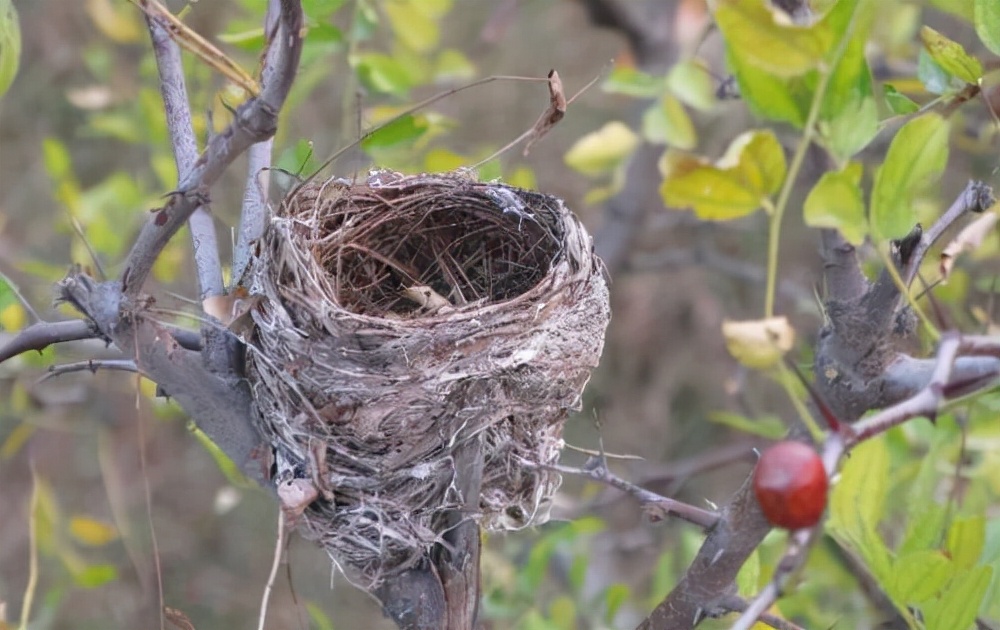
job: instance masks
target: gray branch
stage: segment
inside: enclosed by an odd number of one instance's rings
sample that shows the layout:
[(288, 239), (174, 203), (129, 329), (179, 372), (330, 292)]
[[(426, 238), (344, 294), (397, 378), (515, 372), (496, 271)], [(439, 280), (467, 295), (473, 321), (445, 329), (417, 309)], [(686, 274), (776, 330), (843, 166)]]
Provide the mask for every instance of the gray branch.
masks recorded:
[(234, 120), (226, 129), (211, 138), (205, 151), (201, 154), (162, 208), (153, 213), (140, 232), (127, 260), (121, 283), (124, 296), (133, 300), (138, 296), (159, 254), (169, 240), (191, 216), (197, 208), (208, 203), (210, 187), (236, 158), (254, 144), (272, 138), (276, 130), (278, 114), (295, 77), (301, 50), (302, 13), (300, 3), (295, 0), (281, 0), (280, 19), (266, 56), (262, 74), (262, 89), (260, 94), (247, 100), (236, 109)]
[[(193, 129), (187, 92), (179, 48), (169, 34), (150, 14), (145, 14), (160, 78), (160, 90), (165, 112), (168, 129), (173, 147), (176, 167), (181, 181), (185, 179), (198, 157), (197, 143)], [(207, 206), (198, 206), (188, 221), (191, 232), (195, 261), (199, 284), (200, 299), (224, 294), (221, 265), (215, 228)]]

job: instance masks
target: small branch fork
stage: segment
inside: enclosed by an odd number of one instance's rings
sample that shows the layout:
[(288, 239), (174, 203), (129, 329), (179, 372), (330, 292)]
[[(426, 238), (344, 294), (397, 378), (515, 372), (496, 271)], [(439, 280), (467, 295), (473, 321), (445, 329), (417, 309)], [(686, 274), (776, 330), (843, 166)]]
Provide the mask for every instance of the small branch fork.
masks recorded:
[[(74, 268), (58, 286), (60, 300), (73, 304), (87, 319), (67, 322), (41, 322), (30, 325), (0, 349), (0, 362), (30, 350), (41, 350), (54, 343), (98, 337), (116, 346), (123, 356), (134, 358), (135, 369), (159, 384), (251, 478), (262, 478), (253, 457), (260, 440), (251, 424), (250, 388), (238, 377), (242, 369), (235, 336), (225, 330), (204, 336), (159, 324), (146, 315), (150, 301), (140, 293), (158, 255), (172, 236), (207, 202), (210, 188), (232, 161), (254, 144), (267, 142), (276, 130), (278, 113), (294, 80), (302, 47), (303, 14), (299, 0), (273, 0), (267, 27), (268, 45), (262, 68), (260, 93), (237, 107), (232, 124), (210, 139), (204, 152), (197, 158), (177, 45), (169, 39), (171, 31), (147, 10), (153, 44), (160, 70), (161, 88), (180, 178), (178, 187), (144, 225), (129, 254), (121, 279), (100, 283)], [(211, 218), (205, 213), (192, 227), (202, 296), (223, 293), (222, 276)], [(57, 373), (72, 371), (84, 363), (56, 368)], [(258, 168), (266, 166), (267, 160), (260, 156), (255, 162)]]
[[(956, 359), (963, 352), (978, 351), (991, 357), (1000, 357), (1000, 340), (973, 336), (965, 338), (956, 333), (945, 333), (938, 348), (935, 368), (929, 382), (913, 396), (851, 425), (844, 425), (841, 433), (832, 433), (823, 445), (822, 457), (828, 477), (832, 477), (838, 469), (843, 458), (853, 447), (910, 419), (920, 417), (934, 419), (942, 407), (953, 397), (951, 393), (965, 390), (953, 379)], [(731, 630), (749, 630), (764, 611), (770, 608), (804, 564), (811, 546), (821, 533), (821, 525), (793, 532), (786, 552), (779, 562), (773, 579), (749, 605)], [(1000, 374), (999, 369), (992, 380)]]

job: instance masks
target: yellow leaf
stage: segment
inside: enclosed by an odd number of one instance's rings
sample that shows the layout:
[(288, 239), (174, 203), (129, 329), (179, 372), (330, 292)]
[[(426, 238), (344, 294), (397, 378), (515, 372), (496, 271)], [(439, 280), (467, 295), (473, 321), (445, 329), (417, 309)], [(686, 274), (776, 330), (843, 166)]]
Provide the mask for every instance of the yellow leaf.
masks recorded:
[(8, 304), (5, 308), (0, 309), (0, 330), (11, 332), (17, 331), (24, 327), (27, 318), (25, 310), (19, 303)]
[(760, 320), (740, 321), (726, 321), (721, 325), (727, 348), (731, 355), (744, 365), (751, 368), (762, 369), (773, 367), (794, 344), (795, 332), (785, 317), (774, 317)]
[(141, 40), (143, 36), (143, 31), (138, 21), (139, 13), (131, 6), (121, 2), (117, 7), (109, 0), (88, 0), (86, 7), (87, 12), (96, 27), (107, 37), (117, 43), (133, 43)]
[(585, 135), (575, 142), (563, 158), (568, 166), (588, 176), (598, 176), (611, 170), (624, 160), (635, 148), (639, 141), (637, 135), (623, 123), (619, 121), (607, 122), (601, 129)]
[(660, 190), (665, 205), (672, 207), (692, 209), (700, 218), (708, 220), (730, 220), (750, 214), (767, 203), (768, 197), (779, 189), (786, 172), (784, 153), (774, 134), (769, 131), (751, 131), (743, 134), (733, 141), (722, 158), (713, 164), (701, 158), (680, 157), (668, 150), (659, 164), (665, 179)]
[(113, 524), (84, 516), (74, 516), (70, 519), (69, 530), (72, 537), (82, 544), (90, 546), (103, 546), (115, 540), (119, 537), (118, 531)]
[(786, 77), (797, 76), (817, 67), (833, 46), (833, 34), (825, 20), (807, 27), (779, 23), (776, 19), (782, 12), (772, 12), (763, 0), (721, 0), (713, 16), (729, 47), (749, 63), (778, 76)]

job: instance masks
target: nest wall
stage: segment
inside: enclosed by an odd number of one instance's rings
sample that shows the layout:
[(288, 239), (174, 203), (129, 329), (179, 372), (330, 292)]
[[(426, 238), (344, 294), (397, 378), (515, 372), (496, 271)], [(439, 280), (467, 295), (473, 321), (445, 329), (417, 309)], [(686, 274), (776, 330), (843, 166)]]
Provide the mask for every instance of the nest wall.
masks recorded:
[[(566, 415), (579, 407), (581, 392), (600, 356), (610, 312), (603, 266), (593, 253), (592, 239), (560, 199), (495, 183), (480, 183), (461, 174), (404, 176), (390, 171), (373, 171), (364, 183), (335, 179), (305, 184), (285, 198), (252, 262), (249, 290), (262, 297), (252, 314), (255, 326), (248, 356), (248, 376), (254, 389), (258, 428), (274, 450), (274, 483), (306, 486), (304, 498), (294, 511), (302, 534), (321, 543), (335, 561), (369, 587), (391, 572), (413, 567), (440, 538), (456, 509), (491, 531), (511, 530), (544, 522), (560, 476), (544, 467), (558, 461)], [(466, 470), (456, 463), (456, 451), (472, 443), (483, 463), (479, 498), (464, 496)]]

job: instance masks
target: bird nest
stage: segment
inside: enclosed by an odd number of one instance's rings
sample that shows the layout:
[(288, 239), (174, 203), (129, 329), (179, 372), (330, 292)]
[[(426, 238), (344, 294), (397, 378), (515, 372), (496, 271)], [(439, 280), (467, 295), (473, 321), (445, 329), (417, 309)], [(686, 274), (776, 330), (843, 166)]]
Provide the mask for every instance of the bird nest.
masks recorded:
[[(547, 467), (558, 462), (567, 413), (580, 407), (581, 392), (599, 358), (610, 313), (607, 286), (589, 234), (559, 199), (497, 183), (481, 183), (461, 174), (405, 176), (391, 171), (373, 171), (364, 183), (336, 179), (305, 184), (285, 198), (260, 245), (251, 269), (250, 291), (262, 297), (252, 313), (255, 326), (247, 362), (260, 431), (274, 450), (270, 473), (287, 514), (294, 517), (302, 534), (321, 543), (339, 566), (371, 588), (386, 576), (415, 566), (453, 523), (456, 513), (492, 531), (514, 530), (546, 521), (551, 498), (562, 479)], [(481, 486), (472, 486), (458, 449), (472, 447), (481, 466)]]

